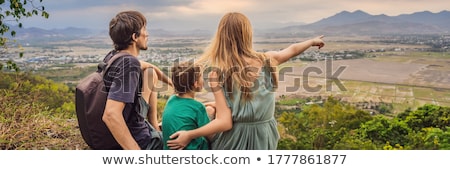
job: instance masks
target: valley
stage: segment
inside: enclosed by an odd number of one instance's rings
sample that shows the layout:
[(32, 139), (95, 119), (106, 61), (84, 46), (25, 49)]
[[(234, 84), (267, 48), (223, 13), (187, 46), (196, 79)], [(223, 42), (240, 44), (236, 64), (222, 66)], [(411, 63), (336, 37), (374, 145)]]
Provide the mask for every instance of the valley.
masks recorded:
[[(279, 100), (291, 100), (296, 98), (312, 102), (331, 96), (337, 97), (344, 102), (351, 103), (369, 111), (378, 112), (377, 107), (386, 103), (392, 106), (391, 113), (399, 112), (409, 108), (413, 109), (427, 103), (445, 106), (450, 106), (450, 53), (448, 49), (450, 39), (445, 36), (437, 36), (443, 44), (438, 48), (432, 43), (436, 41), (436, 36), (425, 37), (421, 36), (414, 41), (408, 36), (392, 39), (365, 36), (348, 38), (341, 36), (325, 37), (327, 45), (321, 50), (311, 48), (282, 65), (278, 69), (280, 78), (280, 85), (276, 92)], [(23, 46), (24, 57), (14, 59), (23, 71), (33, 72), (58, 82), (62, 82), (73, 88), (82, 77), (95, 70), (97, 64), (111, 48), (110, 42), (105, 37), (95, 39), (82, 39), (60, 42), (56, 41), (44, 43), (34, 46)], [(149, 39), (149, 49), (141, 52), (139, 59), (147, 61), (157, 65), (168, 74), (173, 62), (194, 59), (200, 56), (203, 50), (207, 45), (210, 39), (198, 37), (178, 37), (166, 38), (157, 37)], [(291, 43), (306, 40), (306, 38), (278, 38), (256, 37), (254, 45), (257, 51), (279, 50), (286, 47)], [(203, 101), (214, 100), (205, 88), (204, 92), (198, 94), (197, 99)], [(172, 94), (172, 89), (163, 85), (159, 85), (160, 96), (166, 96)]]

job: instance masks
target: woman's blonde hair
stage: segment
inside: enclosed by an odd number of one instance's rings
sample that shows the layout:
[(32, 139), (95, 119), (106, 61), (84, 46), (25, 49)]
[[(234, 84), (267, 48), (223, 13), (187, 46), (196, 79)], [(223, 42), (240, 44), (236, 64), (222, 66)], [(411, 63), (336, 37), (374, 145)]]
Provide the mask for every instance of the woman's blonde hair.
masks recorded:
[(252, 28), (249, 19), (243, 14), (236, 12), (231, 12), (224, 15), (221, 19), (216, 33), (210, 44), (201, 57), (199, 61), (201, 63), (206, 64), (221, 71), (221, 80), (225, 85), (225, 91), (232, 95), (233, 88), (239, 88), (243, 93), (244, 100), (250, 100), (252, 97), (249, 84), (255, 80), (246, 72), (255, 68), (250, 68), (248, 64), (244, 59), (244, 57), (255, 59), (271, 69), (272, 77), (271, 82), (276, 88), (277, 84), (275, 69), (270, 66), (270, 60), (265, 57), (264, 53), (256, 52), (252, 47), (253, 41)]

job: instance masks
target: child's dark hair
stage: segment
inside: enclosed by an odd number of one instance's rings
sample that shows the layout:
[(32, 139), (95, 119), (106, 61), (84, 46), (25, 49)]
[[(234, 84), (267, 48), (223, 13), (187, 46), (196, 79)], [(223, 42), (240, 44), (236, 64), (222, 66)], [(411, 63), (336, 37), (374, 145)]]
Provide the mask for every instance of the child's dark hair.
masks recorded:
[(171, 69), (172, 75), (172, 80), (175, 92), (175, 93), (180, 94), (184, 94), (195, 90), (194, 83), (200, 79), (201, 73), (201, 69), (199, 65), (195, 65), (193, 61), (189, 61), (185, 62), (180, 62), (179, 64), (177, 61)]

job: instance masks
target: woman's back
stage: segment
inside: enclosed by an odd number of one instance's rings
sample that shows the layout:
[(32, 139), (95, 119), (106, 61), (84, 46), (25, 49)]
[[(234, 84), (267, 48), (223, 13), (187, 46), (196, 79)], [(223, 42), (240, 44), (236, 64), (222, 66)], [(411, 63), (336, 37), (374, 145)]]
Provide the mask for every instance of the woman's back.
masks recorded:
[(227, 99), (227, 103), (232, 112), (233, 126), (231, 130), (217, 134), (216, 139), (212, 145), (212, 149), (227, 150), (263, 150), (276, 149), (279, 138), (279, 135), (277, 129), (277, 123), (274, 117), (275, 105), (274, 89), (271, 81), (272, 75), (267, 67), (262, 67), (251, 89), (252, 99), (247, 101), (246, 101), (241, 97), (243, 93), (239, 90), (234, 89), (232, 96), (224, 92)]

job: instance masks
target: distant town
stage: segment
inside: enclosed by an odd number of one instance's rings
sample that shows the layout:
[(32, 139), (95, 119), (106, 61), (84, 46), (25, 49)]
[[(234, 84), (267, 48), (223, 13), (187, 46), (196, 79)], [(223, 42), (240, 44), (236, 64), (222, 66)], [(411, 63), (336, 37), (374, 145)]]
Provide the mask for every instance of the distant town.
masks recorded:
[[(89, 43), (83, 44), (83, 40), (78, 40), (81, 42), (47, 42), (46, 48), (42, 48), (42, 43), (37, 48), (27, 44), (23, 45), (21, 50), (15, 49), (10, 49), (4, 50), (3, 54), (0, 58), (0, 62), (3, 63), (12, 60), (19, 66), (21, 70), (30, 70), (28, 71), (47, 69), (57, 69), (62, 65), (75, 65), (80, 66), (93, 65), (101, 61), (107, 52), (112, 49), (104, 45), (89, 45)], [(369, 47), (360, 48), (356, 47), (348, 49), (330, 49), (321, 51), (315, 50), (310, 50), (298, 56), (290, 59), (294, 61), (298, 60), (307, 61), (319, 61), (327, 59), (340, 60), (353, 59), (367, 57), (377, 57), (377, 52), (382, 52), (393, 51), (397, 52), (402, 51), (418, 51), (441, 52), (448, 52), (450, 45), (450, 35), (401, 35), (397, 36), (384, 36), (374, 37), (369, 40), (356, 40), (352, 42), (364, 44), (377, 43), (395, 44), (398, 46), (384, 47)], [(148, 51), (142, 51), (139, 58), (160, 66), (170, 66), (176, 60), (186, 60), (200, 56), (207, 44), (208, 40), (195, 38), (179, 38), (175, 39), (158, 39), (150, 43)], [(334, 40), (333, 43), (347, 43), (349, 40)], [(256, 49), (260, 51), (277, 50), (265, 47), (264, 49)], [(19, 52), (23, 52), (23, 57), (19, 57)], [(409, 45), (402, 48), (401, 44)], [(418, 45), (412, 49), (411, 45)], [(53, 47), (52, 44), (59, 44)], [(256, 45), (260, 42), (256, 41)]]

